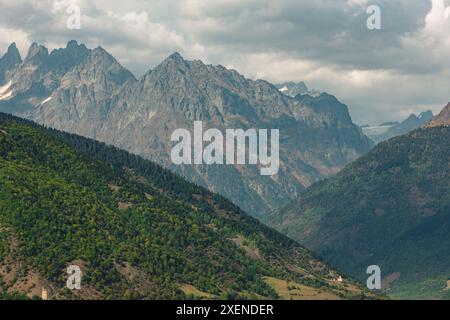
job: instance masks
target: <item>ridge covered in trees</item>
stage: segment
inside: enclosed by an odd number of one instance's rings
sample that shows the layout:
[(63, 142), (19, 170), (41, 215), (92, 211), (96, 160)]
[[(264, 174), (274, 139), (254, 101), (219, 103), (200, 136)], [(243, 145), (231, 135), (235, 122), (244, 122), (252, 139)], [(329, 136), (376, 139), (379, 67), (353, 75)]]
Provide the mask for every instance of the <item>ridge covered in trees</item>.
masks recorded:
[(382, 269), (383, 285), (390, 297), (413, 299), (450, 299), (447, 281), (450, 271), (450, 150), (448, 143), (450, 139), (450, 127), (441, 126), (430, 128), (422, 128), (400, 137), (381, 143), (366, 155), (348, 166), (336, 176), (313, 185), (299, 199), (268, 219), (269, 224), (321, 255), (329, 262), (351, 275), (361, 280), (365, 280), (367, 267), (371, 265), (377, 265)]
[[(343, 284), (334, 281), (340, 274), (292, 240), (263, 225), (223, 198), (188, 182), (155, 164), (124, 151), (89, 139), (45, 128), (28, 121), (0, 113), (0, 298), (18, 298), (26, 295), (30, 298), (39, 293), (36, 288), (42, 287), (49, 291), (50, 298), (113, 299), (262, 298), (281, 298), (278, 289), (268, 283), (267, 278), (291, 282), (334, 298), (372, 298), (377, 297), (349, 279)], [(82, 270), (82, 290), (69, 291), (66, 287), (67, 267), (72, 264), (79, 265)]]

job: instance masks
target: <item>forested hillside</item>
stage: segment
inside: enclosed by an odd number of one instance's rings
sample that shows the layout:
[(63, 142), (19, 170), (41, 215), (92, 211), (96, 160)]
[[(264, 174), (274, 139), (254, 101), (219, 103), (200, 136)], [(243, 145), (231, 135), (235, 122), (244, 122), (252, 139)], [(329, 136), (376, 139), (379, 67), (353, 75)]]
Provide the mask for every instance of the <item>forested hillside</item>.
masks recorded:
[(271, 217), (270, 223), (277, 228), (321, 255), (331, 263), (362, 280), (367, 277), (366, 270), (369, 265), (377, 265), (381, 267), (384, 287), (391, 296), (403, 298), (421, 298), (446, 299), (450, 297), (450, 290), (446, 290), (450, 272), (450, 127), (436, 127), (417, 130), (407, 135), (381, 143), (367, 155), (348, 166), (334, 178), (318, 183), (310, 188), (297, 200), (280, 213)]
[[(264, 226), (223, 198), (187, 182), (166, 170), (141, 158), (94, 141), (49, 129), (0, 113), (0, 298), (40, 297), (43, 290), (47, 292), (50, 299), (80, 298), (89, 299), (261, 298), (326, 299), (375, 297), (370, 293), (363, 291), (359, 285), (347, 279), (342, 283), (336, 281), (339, 274), (295, 242)], [(75, 264), (82, 269), (82, 290), (71, 291), (65, 288), (67, 277), (66, 267)], [(286, 286), (288, 295), (284, 292), (279, 287)]]

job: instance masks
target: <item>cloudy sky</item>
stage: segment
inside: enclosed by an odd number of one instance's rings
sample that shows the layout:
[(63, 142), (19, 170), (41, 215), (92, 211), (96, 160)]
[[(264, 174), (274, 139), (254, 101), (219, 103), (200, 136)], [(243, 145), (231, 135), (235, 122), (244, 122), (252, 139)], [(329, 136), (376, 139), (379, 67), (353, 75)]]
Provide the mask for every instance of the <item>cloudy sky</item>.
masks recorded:
[[(4, 52), (11, 41), (15, 41), (24, 56), (32, 41), (44, 44), (51, 49), (64, 46), (68, 40), (75, 39), (91, 47), (101, 46), (108, 50), (124, 65), (138, 76), (152, 68), (175, 50), (188, 59), (200, 59), (207, 63), (220, 64), (233, 68), (250, 78), (261, 78), (274, 82), (305, 80), (309, 87), (332, 93), (349, 106), (353, 119), (360, 124), (373, 124), (389, 120), (400, 120), (412, 113), (430, 109), (437, 112), (450, 100), (450, 0), (191, 0), (100, 0), (96, 1), (76, 0), (0, 0), (0, 52)], [(381, 30), (369, 30), (366, 25), (368, 7), (374, 4), (381, 8)], [(79, 5), (82, 15), (80, 31), (67, 29), (68, 7), (72, 4)]]

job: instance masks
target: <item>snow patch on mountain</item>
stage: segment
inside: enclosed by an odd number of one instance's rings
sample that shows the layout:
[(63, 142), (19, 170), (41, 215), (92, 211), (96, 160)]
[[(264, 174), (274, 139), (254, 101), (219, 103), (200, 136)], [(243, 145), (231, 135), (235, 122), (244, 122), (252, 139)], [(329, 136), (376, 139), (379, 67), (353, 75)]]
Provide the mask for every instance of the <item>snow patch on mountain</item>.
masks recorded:
[(285, 86), (280, 89), (279, 90), (279, 91), (284, 93), (285, 92), (289, 91), (290, 90), (286, 87), (288, 86)]
[(0, 88), (0, 95), (4, 95), (8, 90), (11, 86), (12, 85), (12, 81), (9, 81), (7, 84), (1, 87)]
[(12, 81), (9, 81), (7, 84), (1, 87), (0, 88), (0, 100), (8, 100), (12, 95), (12, 90), (8, 91), (10, 88), (12, 84)]
[(40, 105), (42, 106), (43, 105), (48, 102), (53, 98), (51, 96), (47, 98), (43, 101), (42, 101)]

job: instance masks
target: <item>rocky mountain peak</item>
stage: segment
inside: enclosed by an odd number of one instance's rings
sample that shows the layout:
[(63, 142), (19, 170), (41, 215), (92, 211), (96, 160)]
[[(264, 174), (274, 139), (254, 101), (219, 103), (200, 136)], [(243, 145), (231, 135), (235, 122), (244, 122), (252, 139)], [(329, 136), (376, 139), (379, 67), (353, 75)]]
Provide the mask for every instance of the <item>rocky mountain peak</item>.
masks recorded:
[(294, 97), (300, 94), (300, 95), (308, 93), (309, 89), (303, 81), (297, 83), (290, 81), (292, 82), (286, 82), (281, 84), (277, 84), (276, 86), (279, 90), (281, 92), (286, 95), (293, 97)]
[(48, 50), (47, 48), (34, 42), (33, 42), (29, 49), (26, 57), (24, 62), (26, 63), (35, 64), (35, 65), (45, 63), (49, 55)]
[(11, 63), (16, 64), (21, 63), (22, 60), (20, 54), (19, 50), (18, 50), (15, 42), (13, 42), (8, 48), (7, 53), (1, 58), (4, 59), (8, 59)]
[(143, 77), (141, 81), (143, 86), (146, 88), (153, 88), (168, 93), (170, 91), (174, 91), (172, 94), (180, 95), (183, 91), (183, 95), (187, 95), (191, 96), (195, 95), (196, 89), (195, 91), (193, 72), (195, 68), (192, 62), (185, 60), (177, 51), (169, 56), (159, 64), (152, 70), (149, 70)]
[(111, 54), (101, 47), (97, 47), (96, 49), (92, 50), (85, 61), (78, 66), (78, 70), (82, 68), (87, 71), (97, 75), (91, 79), (99, 79), (98, 75), (102, 74), (109, 80), (116, 84), (120, 85), (124, 83), (129, 80), (135, 81), (136, 80), (133, 74), (121, 65)]
[(66, 48), (69, 49), (75, 49), (81, 46), (84, 47), (86, 47), (82, 44), (78, 45), (78, 42), (75, 40), (72, 40), (68, 41)]
[(433, 118), (429, 124), (428, 123), (427, 127), (449, 126), (450, 124), (450, 102), (449, 102), (440, 113), (440, 114)]
[(414, 114), (411, 114), (403, 123), (402, 121), (403, 126), (412, 126), (414, 129), (424, 125), (425, 124), (430, 121), (433, 117), (433, 113), (430, 111), (425, 111), (427, 112), (423, 112), (418, 115)]
[(115, 61), (114, 57), (102, 47), (100, 46), (93, 50), (91, 55), (99, 59), (104, 59), (112, 61)]
[(185, 60), (179, 52), (175, 52), (171, 54), (168, 58), (170, 60), (180, 62), (184, 62)]
[(12, 43), (8, 48), (7, 52), (0, 59), (0, 85), (1, 85), (5, 82), (6, 74), (9, 71), (13, 69), (19, 64), (22, 62), (20, 54), (17, 48), (15, 43)]
[(418, 118), (421, 119), (426, 119), (431, 120), (433, 117), (433, 112), (429, 110), (424, 112), (423, 112), (419, 114)]
[(75, 40), (72, 40), (67, 43), (66, 48), (55, 49), (51, 52), (49, 62), (52, 68), (59, 70), (64, 73), (71, 69), (75, 65), (79, 63), (89, 54), (90, 50), (88, 49), (82, 44), (79, 45)]
[[(323, 113), (340, 114), (344, 116), (350, 118), (349, 114), (348, 107), (342, 103), (334, 96), (323, 92), (317, 96), (307, 95), (309, 94), (303, 95), (297, 95), (295, 99), (303, 103), (312, 107), (317, 112)], [(347, 119), (348, 122), (351, 122), (351, 119)]]
[(182, 55), (177, 52), (175, 52), (169, 56), (160, 64), (155, 68), (155, 71), (167, 72), (167, 71), (171, 72), (179, 70), (187, 71), (190, 67), (190, 63), (181, 56)]

